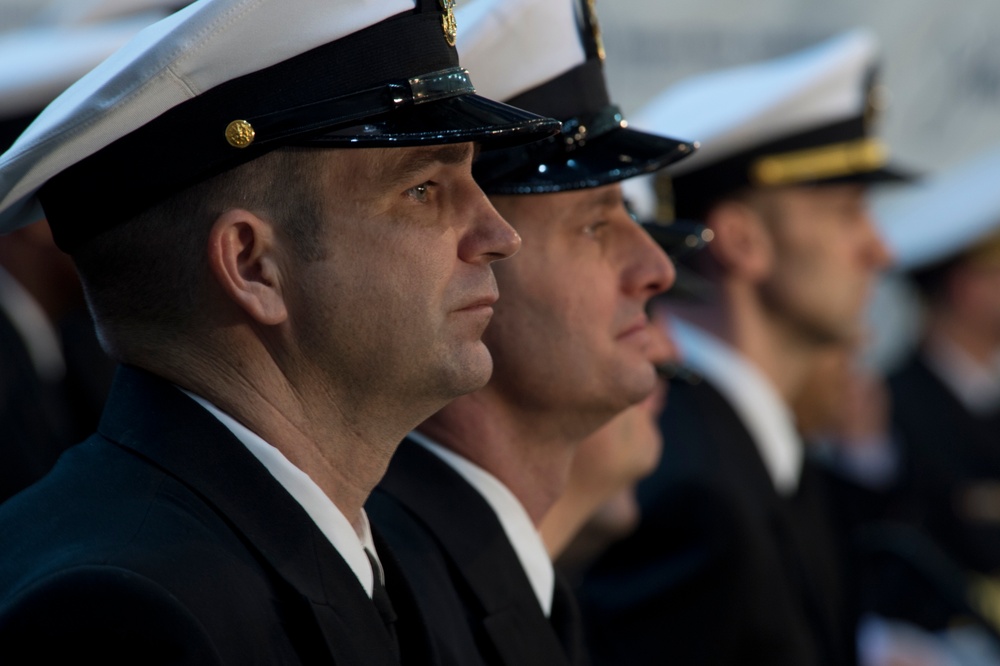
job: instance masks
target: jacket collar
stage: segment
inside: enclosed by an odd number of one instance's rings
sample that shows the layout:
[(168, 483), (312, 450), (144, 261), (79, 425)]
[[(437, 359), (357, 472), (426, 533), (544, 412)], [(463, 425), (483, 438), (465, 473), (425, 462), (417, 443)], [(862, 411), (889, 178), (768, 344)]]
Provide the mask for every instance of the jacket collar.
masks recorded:
[(119, 369), (98, 431), (106, 438), (138, 454), (182, 482), (218, 512), (261, 557), (308, 604), (331, 653), (349, 663), (397, 664), (384, 639), (367, 640), (386, 632), (380, 616), (348, 565), (298, 504), (224, 425), (172, 384), (145, 371), (125, 365)]

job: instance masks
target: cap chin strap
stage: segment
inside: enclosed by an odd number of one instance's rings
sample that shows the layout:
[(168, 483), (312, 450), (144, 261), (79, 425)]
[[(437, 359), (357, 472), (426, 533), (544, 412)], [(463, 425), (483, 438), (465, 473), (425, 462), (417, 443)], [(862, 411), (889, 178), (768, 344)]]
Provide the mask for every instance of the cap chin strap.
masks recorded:
[[(262, 145), (286, 139), (290, 136), (322, 130), (327, 132), (379, 114), (391, 112), (407, 106), (427, 103), (462, 95), (474, 94), (475, 90), (467, 70), (459, 66), (413, 77), (404, 81), (392, 82), (346, 95), (328, 98), (305, 105), (281, 110), (251, 118), (231, 121), (229, 127), (239, 122), (245, 136), (251, 136), (251, 140), (235, 143), (227, 138), (233, 148), (245, 148), (252, 144)], [(308, 144), (310, 139), (304, 138), (292, 144)]]

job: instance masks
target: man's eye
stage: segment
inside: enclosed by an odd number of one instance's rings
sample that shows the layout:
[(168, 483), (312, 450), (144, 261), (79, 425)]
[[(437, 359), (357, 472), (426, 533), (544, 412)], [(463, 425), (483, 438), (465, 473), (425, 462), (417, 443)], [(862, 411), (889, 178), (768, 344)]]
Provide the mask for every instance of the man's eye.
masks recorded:
[(430, 183), (423, 183), (407, 190), (407, 195), (420, 202), (426, 202), (428, 198), (430, 189)]
[(604, 221), (600, 221), (592, 224), (588, 225), (584, 228), (584, 233), (589, 236), (594, 237), (598, 236), (608, 223)]

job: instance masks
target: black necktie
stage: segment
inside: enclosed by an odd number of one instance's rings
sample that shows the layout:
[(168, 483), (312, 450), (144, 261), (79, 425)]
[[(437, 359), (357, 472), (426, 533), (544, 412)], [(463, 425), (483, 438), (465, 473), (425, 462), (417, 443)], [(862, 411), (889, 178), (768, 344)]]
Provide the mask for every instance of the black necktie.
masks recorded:
[(377, 611), (381, 617), (391, 641), (390, 646), (397, 659), (400, 655), (398, 639), (395, 625), (397, 618), (383, 580), (382, 579), (382, 570), (373, 553), (366, 548), (365, 552), (369, 560), (372, 569), (374, 582), (372, 599)]
[(588, 663), (585, 650), (580, 612), (575, 598), (568, 583), (558, 572), (555, 578), (553, 601), (549, 621), (564, 648), (570, 664), (584, 664)]

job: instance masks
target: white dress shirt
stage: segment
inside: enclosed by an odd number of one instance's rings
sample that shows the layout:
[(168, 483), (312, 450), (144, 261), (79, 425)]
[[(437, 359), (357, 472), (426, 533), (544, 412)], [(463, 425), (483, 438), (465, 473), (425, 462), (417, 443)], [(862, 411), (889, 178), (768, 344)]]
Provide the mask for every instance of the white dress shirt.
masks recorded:
[(413, 431), (408, 436), (445, 462), (461, 476), (481, 495), (494, 511), (525, 572), (546, 617), (550, 617), (554, 592), (554, 568), (540, 535), (523, 506), (509, 489), (490, 473), (461, 456), (434, 442), (421, 433)]
[(188, 391), (180, 389), (218, 419), (254, 456), (305, 511), (347, 563), (368, 595), (372, 597), (374, 586), (374, 572), (365, 551), (369, 550), (375, 558), (377, 566), (382, 568), (374, 545), (369, 520), (362, 508), (360, 519), (360, 530), (356, 531), (349, 520), (334, 503), (310, 477), (290, 462), (280, 451), (208, 401)]
[(674, 316), (669, 323), (684, 365), (707, 379), (731, 405), (751, 435), (776, 490), (786, 496), (793, 494), (797, 489), (803, 467), (804, 447), (796, 429), (792, 412), (770, 380), (752, 363), (737, 350), (717, 337), (692, 324)]
[(970, 413), (981, 415), (987, 415), (996, 411), (1000, 406), (1000, 354), (989, 364), (983, 364), (973, 358), (953, 341), (942, 336), (932, 336), (925, 344), (923, 348), (924, 359), (930, 369), (951, 391)]

